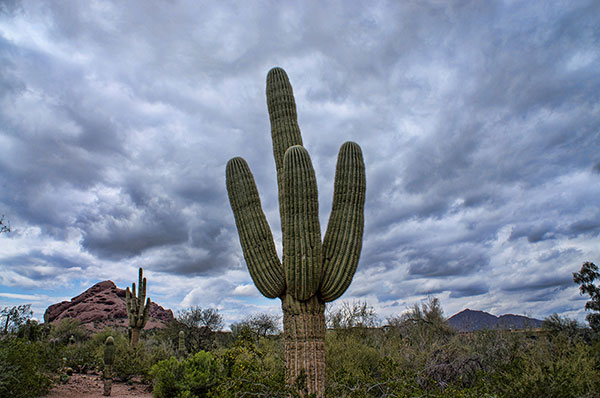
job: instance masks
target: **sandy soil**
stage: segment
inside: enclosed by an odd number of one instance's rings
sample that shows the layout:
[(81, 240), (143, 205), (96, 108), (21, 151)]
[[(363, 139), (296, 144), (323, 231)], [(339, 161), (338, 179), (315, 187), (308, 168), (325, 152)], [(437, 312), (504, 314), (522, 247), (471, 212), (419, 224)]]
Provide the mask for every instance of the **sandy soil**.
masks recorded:
[[(103, 382), (99, 375), (88, 375), (74, 374), (66, 384), (56, 384), (48, 396), (43, 398), (103, 398)], [(112, 386), (111, 397), (116, 398), (126, 398), (131, 397), (148, 398), (152, 398), (152, 394), (147, 386), (138, 382), (134, 381), (130, 384), (118, 382), (114, 381)]]

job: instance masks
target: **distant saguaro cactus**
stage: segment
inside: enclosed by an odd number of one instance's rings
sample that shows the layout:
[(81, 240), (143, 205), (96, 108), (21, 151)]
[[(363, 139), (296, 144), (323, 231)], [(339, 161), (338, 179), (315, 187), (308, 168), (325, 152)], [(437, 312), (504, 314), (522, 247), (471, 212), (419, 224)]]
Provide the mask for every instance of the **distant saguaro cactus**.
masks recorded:
[(104, 356), (104, 369), (103, 373), (104, 385), (104, 389), (103, 396), (111, 396), (112, 380), (112, 367), (114, 362), (115, 352), (114, 338), (112, 336), (108, 336), (105, 341)]
[(133, 282), (131, 292), (128, 286), (126, 292), (126, 303), (129, 322), (130, 334), (130, 345), (133, 349), (137, 345), (141, 331), (145, 326), (149, 317), (149, 311), (151, 302), (150, 298), (146, 298), (146, 288), (147, 282), (145, 277), (143, 277), (143, 269), (139, 267), (139, 274), (138, 293), (136, 296), (136, 286)]
[(186, 352), (185, 343), (185, 335), (184, 331), (180, 331), (178, 335), (178, 354), (180, 357), (184, 357)]
[(325, 381), (325, 303), (339, 298), (351, 283), (361, 252), (364, 223), (364, 208), (366, 185), (365, 168), (360, 147), (354, 142), (344, 142), (339, 152), (336, 169), (332, 210), (324, 240), (321, 241), (318, 206), (318, 197), (315, 173), (308, 153), (302, 143), (292, 88), (287, 75), (282, 68), (274, 68), (268, 72), (266, 92), (277, 175), (281, 222), (283, 237), (283, 263), (279, 260), (269, 225), (262, 209), (260, 199), (253, 176), (245, 160), (239, 157), (229, 160), (226, 169), (226, 185), (244, 255), (251, 277), (262, 294), (269, 298), (281, 298), (284, 317), (285, 356), (287, 381), (291, 384), (302, 374), (306, 376), (308, 393), (323, 397)]

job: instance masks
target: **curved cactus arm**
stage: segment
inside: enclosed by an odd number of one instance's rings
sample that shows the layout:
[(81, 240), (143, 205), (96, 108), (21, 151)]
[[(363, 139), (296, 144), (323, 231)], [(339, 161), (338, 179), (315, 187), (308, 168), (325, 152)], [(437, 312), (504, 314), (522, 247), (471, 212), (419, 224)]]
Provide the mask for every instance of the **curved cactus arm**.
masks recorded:
[[(301, 133), (298, 124), (296, 106), (292, 87), (285, 71), (282, 68), (276, 67), (270, 70), (267, 76), (266, 93), (268, 110), (270, 121), (273, 146), (273, 152), (275, 160), (277, 175), (281, 219), (283, 220), (282, 207), (283, 173), (283, 166), (284, 156), (288, 148), (295, 145), (302, 145)], [(282, 221), (282, 229), (285, 228)]]
[(129, 322), (130, 326), (131, 325), (133, 321), (132, 315), (132, 295), (130, 290), (128, 286), (126, 289), (126, 306)]
[(136, 292), (136, 288), (135, 283), (132, 283), (132, 288), (131, 292), (127, 286), (126, 293), (126, 300), (127, 310), (129, 321), (129, 325), (135, 326), (138, 312), (138, 302)]
[(346, 142), (341, 148), (338, 157), (334, 187), (334, 195), (332, 209), (327, 229), (323, 243), (324, 268), (320, 291), (321, 298), (326, 302), (333, 301), (342, 295), (350, 284), (357, 267), (362, 246), (362, 239), (364, 227), (364, 209), (366, 186), (365, 167), (360, 146), (352, 142)]
[(284, 171), (283, 210), (284, 218), (281, 222), (285, 225), (283, 239), (283, 249), (284, 267), (288, 293), (298, 300), (304, 301), (315, 295), (319, 287), (322, 269), (321, 240), (318, 205), (318, 194), (315, 174), (308, 151), (301, 146), (297, 145), (287, 149), (284, 160)]
[[(147, 281), (145, 277), (143, 277), (143, 269), (139, 267), (139, 275), (138, 290), (139, 288), (138, 301), (140, 307), (144, 304), (146, 297), (146, 289)], [(140, 315), (142, 314), (143, 308), (138, 308), (138, 314)]]
[(149, 318), (149, 312), (150, 310), (151, 302), (150, 298), (147, 298), (146, 301), (143, 312), (138, 318), (138, 327), (143, 329), (145, 326)]
[(260, 199), (253, 176), (245, 160), (239, 157), (230, 160), (226, 167), (226, 183), (230, 202), (233, 212), (244, 256), (251, 276), (258, 290), (268, 298), (280, 297), (285, 291), (285, 282), (282, 265), (278, 258), (272, 234), (265, 215), (262, 209)]

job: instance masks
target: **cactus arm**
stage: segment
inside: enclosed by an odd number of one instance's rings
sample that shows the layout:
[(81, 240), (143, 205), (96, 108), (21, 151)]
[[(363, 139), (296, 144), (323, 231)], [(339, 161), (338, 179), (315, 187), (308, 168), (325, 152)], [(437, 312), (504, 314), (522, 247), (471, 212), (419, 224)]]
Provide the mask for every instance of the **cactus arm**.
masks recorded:
[(272, 234), (265, 215), (262, 209), (260, 199), (253, 176), (245, 160), (238, 157), (230, 160), (226, 167), (226, 183), (230, 202), (233, 212), (244, 256), (251, 276), (258, 290), (268, 298), (280, 297), (285, 291), (285, 282), (283, 268), (277, 255)]
[(318, 194), (315, 174), (308, 151), (300, 145), (288, 148), (284, 160), (284, 199), (283, 203), (284, 225), (283, 248), (284, 266), (288, 293), (298, 300), (304, 301), (315, 295), (319, 287), (322, 268), (321, 241), (318, 206)]
[(132, 318), (132, 301), (131, 292), (128, 286), (126, 289), (126, 307), (128, 316), (129, 324), (131, 325), (133, 321)]
[(143, 313), (141, 317), (141, 328), (144, 328), (149, 318), (149, 314), (151, 303), (151, 302), (150, 298), (147, 298)]
[(338, 157), (334, 187), (334, 195), (332, 209), (323, 245), (324, 268), (320, 291), (321, 297), (325, 302), (333, 301), (342, 295), (350, 284), (359, 260), (362, 244), (362, 238), (364, 227), (364, 209), (366, 186), (365, 167), (360, 147), (356, 143), (346, 142), (341, 148)]
[(138, 313), (140, 315), (142, 314), (143, 308), (141, 308), (143, 305), (145, 301), (146, 297), (146, 282), (147, 284), (146, 278), (143, 278), (142, 272), (142, 268), (140, 268), (139, 271), (139, 281), (138, 285), (139, 289), (139, 292), (138, 296), (139, 300), (137, 300), (139, 304)]
[(145, 310), (144, 304), (146, 300), (146, 278), (142, 279), (141, 275), (141, 271), (140, 273), (140, 277), (139, 290), (138, 299), (137, 301), (138, 303), (137, 313), (138, 323), (142, 317), (143, 319), (143, 314)]
[(276, 166), (280, 207), (280, 216), (283, 221), (282, 206), (283, 174), (283, 163), (285, 153), (289, 147), (296, 145), (302, 145), (302, 140), (300, 131), (297, 120), (297, 113), (293, 90), (286, 73), (282, 68), (276, 67), (270, 70), (267, 76), (266, 93), (268, 110), (270, 121), (273, 146), (273, 152)]
[(138, 310), (138, 300), (137, 295), (136, 284), (132, 282), (132, 290), (131, 305), (133, 320), (137, 316)]

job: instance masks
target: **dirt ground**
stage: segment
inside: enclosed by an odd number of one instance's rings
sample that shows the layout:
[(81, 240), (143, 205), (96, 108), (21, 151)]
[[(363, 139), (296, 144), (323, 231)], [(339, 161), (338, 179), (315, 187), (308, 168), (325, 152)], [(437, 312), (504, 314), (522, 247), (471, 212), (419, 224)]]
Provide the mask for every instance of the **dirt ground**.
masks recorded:
[[(66, 384), (56, 384), (49, 394), (43, 398), (99, 398), (103, 397), (103, 381), (99, 375), (91, 375), (73, 374)], [(113, 381), (111, 392), (111, 397), (116, 398), (127, 398), (131, 397), (148, 398), (152, 398), (152, 394), (147, 386), (134, 380), (131, 384)]]

